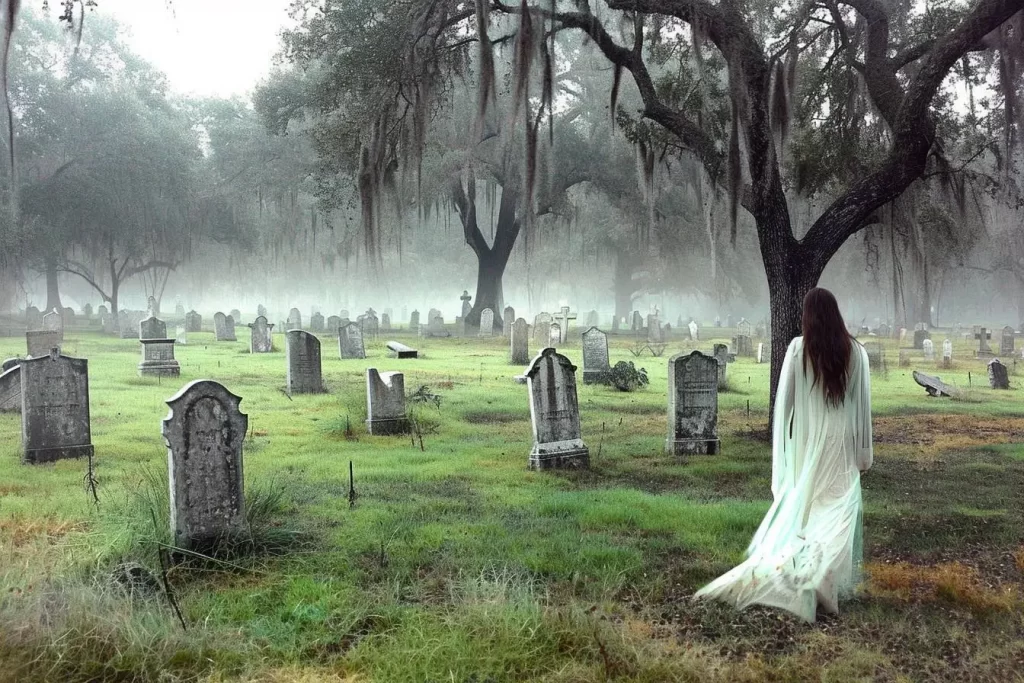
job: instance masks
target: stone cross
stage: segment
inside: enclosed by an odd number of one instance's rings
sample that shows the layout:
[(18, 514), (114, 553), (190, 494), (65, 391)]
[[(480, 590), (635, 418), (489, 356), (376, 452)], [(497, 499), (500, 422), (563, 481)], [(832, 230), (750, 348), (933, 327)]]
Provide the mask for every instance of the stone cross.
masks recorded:
[(577, 318), (577, 315), (570, 313), (570, 308), (567, 306), (563, 306), (558, 314), (555, 314), (554, 319), (555, 321), (559, 321), (560, 337), (558, 343), (562, 344), (566, 344), (568, 340), (570, 323)]
[(583, 384), (599, 383), (603, 381), (610, 369), (607, 334), (597, 328), (592, 326), (581, 335), (583, 354)]
[(991, 349), (988, 344), (988, 342), (991, 338), (991, 333), (987, 331), (987, 329), (983, 327), (979, 327), (977, 332), (975, 333), (974, 338), (979, 341), (979, 346), (978, 355), (991, 354)]
[(575, 378), (576, 367), (564, 356), (556, 352), (555, 348), (545, 348), (532, 362), (525, 374), (528, 386), (534, 442), (528, 461), (530, 469), (569, 468), (584, 468), (589, 466), (589, 450), (581, 438), (580, 421)]
[(682, 353), (669, 359), (668, 386), (668, 436), (666, 442), (666, 453), (679, 456), (690, 454), (717, 454), (720, 449), (717, 427), (719, 380), (722, 364), (717, 358), (694, 351), (688, 354)]
[(49, 354), (24, 360), (20, 364), (23, 462), (29, 464), (45, 463), (63, 459), (92, 456), (88, 374), (88, 361), (60, 355), (55, 347)]
[(198, 380), (188, 384), (166, 402), (171, 409), (162, 424), (162, 432), (168, 451), (170, 502), (170, 522), (176, 545), (187, 550), (209, 551), (247, 529), (244, 501), (242, 448), (248, 425), (247, 416), (239, 411), (241, 399), (213, 380)]
[(272, 332), (274, 325), (268, 323), (264, 316), (258, 316), (254, 322), (248, 325), (251, 331), (250, 348), (250, 352), (254, 354), (259, 353), (270, 353), (272, 350)]
[(468, 316), (472, 309), (470, 302), (472, 300), (472, 296), (468, 295), (468, 291), (465, 290), (460, 298), (461, 304), (461, 316), (464, 320)]
[(404, 388), (404, 375), (400, 372), (390, 372), (380, 373), (374, 368), (368, 368), (366, 372), (367, 392), (367, 428), (370, 435), (406, 434), (409, 429)]
[(299, 394), (324, 393), (325, 389), (322, 380), (321, 345), (319, 339), (315, 336), (302, 330), (289, 330), (286, 334), (287, 386), (289, 395)]
[(510, 340), (510, 364), (523, 365), (529, 362), (529, 328), (527, 322), (522, 318), (518, 318), (512, 325)]

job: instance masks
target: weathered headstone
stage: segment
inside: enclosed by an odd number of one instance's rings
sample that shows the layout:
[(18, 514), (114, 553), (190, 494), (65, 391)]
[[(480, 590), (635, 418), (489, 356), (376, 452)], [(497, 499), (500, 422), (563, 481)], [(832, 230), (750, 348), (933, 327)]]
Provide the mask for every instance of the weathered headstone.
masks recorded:
[(934, 361), (934, 344), (931, 339), (927, 339), (922, 342), (924, 359), (930, 361)]
[(943, 341), (942, 354), (942, 369), (951, 369), (953, 362), (953, 349), (951, 339), (946, 339)]
[(919, 350), (923, 350), (923, 343), (925, 339), (930, 339), (930, 332), (927, 330), (921, 329), (914, 331), (914, 349)]
[(92, 455), (88, 378), (88, 361), (62, 356), (55, 348), (49, 354), (25, 360), (20, 364), (21, 378), (22, 434), (23, 462), (33, 464)]
[(61, 347), (63, 343), (62, 334), (57, 331), (40, 330), (26, 332), (26, 339), (27, 355), (30, 357), (41, 357), (50, 355), (51, 349)]
[(885, 371), (885, 361), (884, 348), (880, 342), (866, 342), (864, 345), (868, 357), (870, 370), (873, 372), (881, 372)]
[(365, 351), (362, 328), (358, 322), (351, 322), (342, 325), (339, 329), (339, 353), (341, 359), (365, 359)]
[(713, 357), (719, 362), (718, 377), (718, 385), (719, 389), (724, 388), (727, 380), (727, 367), (731, 360), (728, 348), (725, 344), (715, 343), (713, 349)]
[(448, 337), (450, 334), (445, 326), (443, 317), (439, 314), (432, 317), (428, 320), (428, 324), (425, 328), (421, 328), (425, 337)]
[(148, 316), (143, 311), (133, 311), (127, 310), (119, 312), (117, 317), (119, 329), (120, 338), (125, 339), (138, 339), (139, 331), (139, 323)]
[(597, 311), (592, 309), (587, 315), (586, 322), (587, 327), (590, 328), (596, 327), (599, 323), (599, 316)]
[(511, 334), (513, 324), (515, 320), (515, 312), (514, 308), (510, 306), (505, 306), (503, 313), (503, 328), (502, 332), (504, 338), (508, 339)]
[(395, 354), (398, 359), (413, 359), (418, 358), (418, 350), (395, 341), (389, 341), (386, 345), (387, 348)]
[(414, 310), (410, 315), (409, 329), (413, 334), (417, 334), (419, 332), (420, 324), (420, 314), (418, 310)]
[(740, 334), (732, 339), (733, 349), (734, 347), (736, 355), (743, 357), (749, 357), (753, 355), (753, 343), (751, 337)]
[(64, 325), (61, 313), (56, 310), (58, 309), (54, 309), (42, 316), (42, 330), (49, 331), (59, 332), (63, 340)]
[(643, 320), (641, 314), (637, 311), (633, 311), (632, 315), (631, 326), (631, 331), (636, 332), (640, 331), (643, 327)]
[(550, 328), (552, 321), (552, 316), (545, 311), (535, 316), (534, 324), (533, 326), (535, 341), (544, 346), (548, 346), (550, 339)]
[(380, 321), (380, 327), (381, 331), (387, 332), (391, 330), (390, 314), (386, 312), (381, 314)]
[[(222, 312), (218, 311), (214, 316), (215, 340), (219, 342), (224, 341), (228, 341), (228, 333), (227, 316)], [(233, 338), (234, 332), (232, 328), (231, 335)]]
[(745, 319), (747, 318), (742, 318), (737, 324), (737, 331), (738, 335), (742, 336), (751, 337), (753, 333), (752, 326), (750, 322)]
[(290, 309), (286, 322), (288, 330), (297, 329), (302, 329), (302, 319), (300, 310), (294, 307)]
[(151, 316), (139, 323), (139, 337), (142, 350), (142, 359), (138, 366), (138, 375), (143, 376), (172, 377), (180, 377), (180, 366), (174, 355), (174, 348), (175, 340), (167, 337), (167, 331), (165, 322), (155, 317)]
[(492, 337), (494, 332), (494, 315), (493, 310), (489, 308), (486, 308), (481, 311), (480, 319), (479, 336), (482, 337)]
[(650, 343), (663, 343), (663, 335), (661, 326), (659, 316), (655, 314), (649, 314), (647, 317), (647, 341)]
[(379, 321), (375, 314), (373, 314), (371, 308), (371, 313), (361, 317), (360, 325), (361, 325), (363, 337), (372, 340), (376, 340), (379, 332)]
[(666, 442), (666, 452), (675, 455), (700, 454), (715, 454), (719, 452), (720, 444), (717, 431), (718, 399), (720, 369), (723, 365), (720, 360), (697, 351), (675, 355), (669, 360), (668, 383), (668, 436)]
[(301, 330), (289, 330), (286, 334), (287, 388), (289, 395), (300, 394), (321, 393), (325, 391), (322, 379), (321, 348), (319, 339), (314, 335)]
[(93, 316), (93, 308), (91, 304), (88, 303), (83, 306), (82, 313), (84, 317), (88, 319)]
[(185, 316), (185, 321), (186, 331), (197, 333), (202, 331), (202, 318), (200, 314), (193, 310), (190, 310)]
[(400, 372), (390, 372), (380, 373), (374, 368), (368, 368), (366, 372), (367, 390), (367, 430), (370, 435), (386, 435), (407, 433), (409, 428), (404, 387), (404, 375)]
[(310, 331), (317, 333), (321, 333), (324, 331), (325, 321), (324, 316), (318, 312), (311, 315), (310, 320)]
[(264, 316), (258, 316), (254, 322), (247, 325), (251, 329), (250, 346), (250, 352), (254, 354), (257, 353), (270, 353), (272, 350), (272, 332), (274, 325), (268, 323)]
[(889, 325), (884, 323), (878, 327), (877, 334), (880, 337), (884, 338), (888, 338), (892, 335), (892, 331)]
[(556, 321), (555, 323), (551, 323), (548, 329), (548, 345), (557, 347), (562, 338), (561, 327)]
[(257, 306), (257, 317), (262, 317), (267, 318), (267, 308), (261, 304)]
[(529, 328), (527, 323), (522, 317), (513, 322), (510, 340), (510, 363), (517, 365), (524, 365), (529, 362)]
[(326, 323), (326, 334), (336, 335), (341, 324), (341, 317), (333, 315), (327, 318)]
[(37, 331), (43, 329), (43, 316), (40, 310), (34, 306), (29, 306), (26, 310), (26, 325), (28, 331)]
[(581, 438), (580, 423), (575, 374), (576, 369), (568, 359), (553, 348), (545, 348), (533, 361), (525, 374), (528, 386), (534, 442), (528, 461), (530, 469), (569, 468), (584, 468), (589, 466), (589, 451)]
[(949, 386), (943, 382), (937, 377), (933, 377), (917, 371), (913, 371), (912, 376), (916, 383), (925, 389), (929, 396), (936, 397), (946, 396), (951, 397), (959, 396), (962, 393), (954, 387)]
[(1009, 326), (1005, 326), (1002, 331), (1000, 343), (1000, 354), (1008, 357), (1013, 355), (1015, 350), (1015, 333), (1013, 328)]
[(583, 384), (602, 383), (610, 369), (607, 335), (596, 327), (592, 326), (581, 335), (583, 355)]
[(239, 410), (241, 398), (233, 394), (220, 384), (210, 380), (198, 380), (188, 384), (167, 401), (170, 410), (162, 425), (162, 432), (168, 451), (171, 526), (176, 546), (188, 550), (207, 551), (247, 529), (244, 505), (242, 449), (248, 426), (248, 417)]
[(991, 334), (986, 328), (976, 326), (976, 330), (974, 337), (979, 343), (979, 348), (976, 354), (979, 357), (983, 357), (990, 356), (992, 353), (988, 342), (991, 338)]
[(20, 360), (19, 364), (4, 369), (0, 374), (0, 413), (20, 413), (21, 409), (21, 383)]
[(1007, 367), (997, 358), (992, 360), (987, 364), (990, 387), (994, 389), (1009, 389), (1009, 381)]

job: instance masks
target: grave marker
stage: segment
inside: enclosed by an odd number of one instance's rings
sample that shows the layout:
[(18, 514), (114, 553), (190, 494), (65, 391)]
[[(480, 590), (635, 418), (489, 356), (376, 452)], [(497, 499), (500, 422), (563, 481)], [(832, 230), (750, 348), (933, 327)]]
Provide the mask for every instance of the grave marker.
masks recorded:
[(589, 466), (589, 451), (581, 437), (575, 375), (576, 369), (568, 359), (553, 348), (545, 348), (533, 361), (525, 374), (528, 386), (534, 442), (528, 461), (530, 469), (569, 468), (584, 468)]
[(361, 325), (357, 322), (350, 322), (342, 325), (339, 329), (339, 353), (341, 359), (366, 359), (362, 330)]
[(974, 337), (979, 343), (979, 348), (976, 354), (979, 357), (983, 357), (990, 356), (992, 352), (987, 342), (991, 339), (991, 334), (986, 328), (976, 326), (976, 330)]
[(951, 339), (946, 339), (943, 341), (942, 354), (942, 369), (952, 369), (952, 359), (953, 351)]
[(258, 316), (254, 322), (249, 324), (250, 331), (250, 353), (270, 353), (272, 350), (272, 332), (274, 325), (268, 323), (264, 316)]
[(185, 324), (187, 332), (194, 332), (196, 333), (201, 332), (202, 326), (202, 319), (200, 314), (193, 310), (190, 310), (185, 316)]
[(717, 427), (719, 380), (724, 363), (718, 358), (706, 355), (699, 351), (677, 354), (669, 360), (668, 383), (668, 436), (666, 442), (666, 452), (678, 456), (690, 454), (717, 454), (720, 449)]
[(22, 439), (23, 463), (34, 464), (92, 455), (88, 378), (88, 361), (60, 355), (56, 348), (50, 354), (22, 361), (19, 366), (21, 373)]
[(287, 331), (294, 329), (302, 329), (302, 320), (301, 313), (298, 309), (293, 307), (290, 310), (286, 320)]
[(155, 317), (151, 316), (139, 323), (139, 338), (142, 350), (142, 359), (138, 366), (138, 375), (143, 376), (172, 377), (180, 377), (180, 366), (174, 356), (174, 349), (175, 339), (168, 338), (165, 322)]
[(413, 359), (418, 358), (418, 350), (395, 341), (390, 341), (385, 345), (389, 350), (395, 353), (398, 359)]
[(524, 365), (529, 362), (529, 328), (527, 323), (522, 317), (513, 322), (510, 339), (510, 363), (517, 365)]
[(514, 308), (510, 306), (506, 306), (503, 312), (503, 337), (509, 339), (512, 332), (512, 326), (515, 320), (515, 312)]
[(930, 339), (925, 339), (922, 344), (923, 347), (924, 359), (928, 361), (934, 361), (934, 342)]
[(324, 393), (325, 389), (322, 380), (321, 348), (320, 340), (314, 335), (301, 330), (289, 330), (286, 334), (287, 386), (289, 395), (299, 394)]
[(592, 326), (581, 335), (583, 351), (583, 384), (601, 383), (611, 369), (609, 359), (607, 335), (596, 327)]
[(310, 330), (315, 333), (321, 333), (324, 331), (325, 321), (324, 317), (321, 313), (317, 312), (310, 316)]
[(993, 389), (1005, 390), (1010, 388), (1007, 367), (997, 358), (990, 361), (987, 367), (990, 386)]
[(480, 325), (478, 335), (481, 337), (492, 337), (494, 333), (494, 315), (493, 310), (489, 308), (486, 308), (481, 311), (480, 320)]
[(1015, 333), (1013, 327), (1007, 326), (1002, 329), (1000, 348), (1000, 354), (1006, 356), (1010, 356), (1014, 355), (1015, 349)]
[(390, 372), (380, 373), (374, 368), (368, 368), (366, 372), (367, 390), (367, 432), (372, 435), (381, 435), (404, 434), (408, 432), (409, 426), (406, 410), (403, 372)]

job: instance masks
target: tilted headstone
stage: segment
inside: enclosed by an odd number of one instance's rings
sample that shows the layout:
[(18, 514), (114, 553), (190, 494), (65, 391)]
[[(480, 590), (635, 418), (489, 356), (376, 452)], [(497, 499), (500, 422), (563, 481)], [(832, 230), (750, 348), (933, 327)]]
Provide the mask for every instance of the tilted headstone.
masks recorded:
[(721, 390), (725, 385), (727, 380), (727, 368), (730, 361), (731, 361), (727, 344), (714, 344), (713, 351), (714, 358), (719, 362), (718, 386)]
[(295, 329), (302, 329), (302, 320), (301, 313), (298, 309), (294, 307), (290, 309), (286, 322), (288, 330)]
[(158, 318), (151, 316), (139, 323), (139, 337), (142, 350), (142, 358), (138, 366), (138, 375), (143, 376), (172, 377), (180, 376), (180, 366), (174, 355), (174, 348), (175, 340), (167, 337), (166, 323)]
[(406, 409), (406, 401), (404, 387), (404, 375), (400, 372), (390, 372), (380, 373), (374, 368), (368, 368), (366, 372), (367, 390), (367, 430), (370, 435), (380, 435), (403, 434), (408, 432), (409, 426)]
[(504, 338), (508, 339), (510, 337), (512, 330), (512, 326), (515, 320), (515, 312), (514, 308), (510, 306), (505, 306), (503, 313), (503, 329), (502, 331)]
[(272, 350), (272, 332), (274, 325), (268, 323), (264, 316), (258, 316), (254, 322), (247, 325), (250, 329), (250, 352), (254, 354), (259, 353), (270, 353)]
[(489, 337), (493, 336), (494, 330), (494, 315), (493, 310), (489, 308), (486, 308), (481, 311), (480, 320), (479, 337)]
[(388, 341), (386, 347), (393, 352), (398, 359), (413, 359), (418, 358), (418, 350), (395, 341)]
[(602, 383), (610, 369), (607, 334), (595, 327), (591, 327), (581, 335), (583, 355), (583, 384)]
[(916, 383), (925, 389), (928, 395), (934, 397), (942, 397), (940, 396), (955, 397), (960, 396), (962, 392), (957, 389), (946, 384), (937, 377), (933, 377), (917, 371), (913, 371), (912, 376)]
[(20, 360), (19, 364), (4, 369), (0, 374), (0, 413), (20, 413), (21, 409), (21, 383)]
[(719, 379), (722, 364), (717, 358), (706, 355), (699, 351), (677, 354), (669, 360), (668, 381), (668, 436), (666, 442), (666, 452), (675, 455), (700, 454), (717, 454), (721, 448), (717, 430)]
[(549, 324), (548, 333), (548, 345), (557, 347), (560, 342), (562, 337), (561, 327), (558, 322)]
[(529, 362), (529, 328), (527, 322), (522, 318), (518, 318), (513, 324), (510, 339), (510, 363), (517, 365), (524, 365)]
[(418, 310), (414, 310), (410, 315), (409, 321), (409, 328), (411, 332), (415, 334), (419, 332), (420, 324), (420, 314)]
[(575, 376), (576, 367), (565, 356), (560, 354), (553, 348), (544, 348), (532, 362), (525, 374), (528, 386), (534, 443), (527, 463), (531, 469), (568, 468), (584, 468), (589, 466), (589, 451), (581, 437), (580, 421)]
[(942, 369), (951, 369), (953, 361), (953, 349), (951, 339), (946, 339), (943, 341), (942, 354)]
[(341, 359), (366, 359), (365, 350), (361, 325), (356, 322), (350, 322), (342, 325), (339, 329), (339, 353)]
[(186, 331), (188, 332), (197, 333), (202, 331), (202, 318), (200, 314), (193, 310), (190, 310), (185, 316), (185, 321)]
[(1015, 333), (1013, 327), (1007, 326), (1002, 329), (1000, 348), (1000, 354), (1006, 356), (1013, 356), (1015, 349)]
[(61, 347), (63, 343), (63, 334), (57, 331), (51, 331), (42, 330), (38, 331), (30, 331), (26, 332), (26, 339), (27, 355), (30, 357), (41, 357), (50, 355), (51, 349)]
[(1007, 367), (997, 358), (990, 361), (987, 365), (989, 382), (992, 389), (1009, 389), (1009, 381)]
[(69, 458), (92, 456), (88, 377), (88, 360), (62, 356), (54, 349), (50, 354), (25, 360), (20, 364), (21, 378), (22, 434), (23, 462), (30, 464), (44, 463)]
[(934, 360), (934, 344), (931, 339), (927, 339), (922, 342), (923, 348), (923, 352), (925, 360), (932, 361)]
[(321, 393), (325, 391), (322, 379), (321, 346), (318, 338), (312, 334), (301, 330), (291, 330), (286, 333), (287, 387), (289, 395), (300, 394)]
[(325, 317), (320, 313), (318, 312), (311, 315), (310, 320), (310, 330), (315, 333), (321, 333), (324, 331), (325, 323)]
[(464, 319), (469, 316), (472, 309), (470, 302), (472, 298), (465, 289), (460, 299), (461, 303), (461, 317)]
[(171, 409), (162, 424), (162, 432), (168, 452), (170, 503), (170, 522), (176, 546), (188, 550), (209, 550), (247, 529), (244, 500), (242, 447), (248, 426), (248, 417), (239, 410), (241, 398), (233, 394), (220, 384), (210, 380), (197, 380), (188, 384), (166, 402)]

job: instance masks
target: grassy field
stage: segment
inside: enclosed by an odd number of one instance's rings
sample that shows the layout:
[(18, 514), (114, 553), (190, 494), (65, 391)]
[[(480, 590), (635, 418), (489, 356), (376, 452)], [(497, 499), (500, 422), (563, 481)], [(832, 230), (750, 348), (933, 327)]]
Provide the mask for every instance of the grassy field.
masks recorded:
[[(690, 602), (693, 590), (738, 562), (770, 500), (770, 447), (766, 438), (768, 367), (743, 358), (729, 368), (730, 388), (721, 397), (722, 454), (681, 462), (665, 455), (667, 358), (690, 343), (673, 341), (663, 357), (633, 358), (628, 338), (612, 338), (611, 361), (635, 360), (650, 373), (651, 386), (631, 394), (580, 384), (583, 436), (592, 454), (589, 472), (526, 472), (531, 436), (526, 388), (513, 382), (505, 340), (416, 340), (395, 332), (392, 337), (420, 347), (423, 359), (388, 359), (383, 341), (369, 343), (367, 361), (341, 361), (334, 338), (322, 336), (326, 395), (287, 397), (284, 352), (250, 356), (244, 327), (237, 343), (215, 343), (211, 334), (193, 334), (177, 352), (183, 376), (175, 381), (137, 378), (139, 343), (70, 331), (64, 353), (89, 359), (97, 505), (85, 488), (86, 461), (32, 467), (20, 464), (19, 415), (0, 416), (0, 681), (454, 681), (675, 681), (1024, 680), (1024, 390), (989, 391), (982, 362), (968, 360), (943, 373), (916, 354), (913, 365), (969, 389), (962, 400), (930, 399), (897, 364), (894, 344), (888, 352), (891, 369), (874, 380), (876, 466), (865, 478), (867, 579), (861, 597), (812, 626), (763, 608), (739, 613), (719, 605)], [(168, 399), (188, 380), (214, 378), (240, 397), (250, 423), (243, 462), (254, 547), (219, 561), (197, 560), (168, 569), (164, 583), (158, 551), (168, 540), (166, 451), (160, 431)], [(420, 437), (368, 437), (365, 428), (365, 367), (405, 371), (407, 392), (426, 384), (443, 401), (413, 406)], [(22, 337), (0, 338), (0, 358), (25, 353)], [(358, 498), (350, 507), (348, 469), (352, 460)], [(561, 350), (581, 366), (579, 343)], [(959, 342), (958, 358), (970, 358), (967, 342)], [(125, 574), (144, 576), (126, 589)]]

